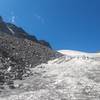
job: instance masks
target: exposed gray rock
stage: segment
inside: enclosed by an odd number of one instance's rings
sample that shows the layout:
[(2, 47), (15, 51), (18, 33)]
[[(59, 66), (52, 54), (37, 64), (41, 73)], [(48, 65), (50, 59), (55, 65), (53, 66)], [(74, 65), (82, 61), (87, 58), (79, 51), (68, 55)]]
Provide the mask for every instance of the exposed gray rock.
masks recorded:
[(34, 41), (41, 44), (41, 45), (48, 46), (46, 47), (51, 48), (50, 44), (44, 40), (39, 40), (33, 35), (28, 34), (27, 32), (20, 27), (17, 26), (11, 23), (8, 23), (4, 22), (2, 17), (0, 15), (0, 35), (10, 35), (14, 36), (18, 38), (22, 38)]
[[(38, 88), (40, 89), (42, 85), (39, 85), (41, 80), (41, 78), (40, 78), (42, 74), (37, 72), (33, 72), (33, 69), (39, 65), (43, 63), (45, 63), (45, 64), (50, 60), (52, 60), (60, 57), (64, 55), (56, 51), (52, 50), (50, 44), (47, 42), (43, 40), (41, 42), (34, 36), (32, 36), (30, 35), (21, 28), (14, 25), (10, 23), (7, 23), (3, 21), (2, 17), (0, 17), (0, 99), (1, 100), (5, 99), (1, 97), (11, 96), (10, 95), (18, 93), (22, 93), (22, 91), (24, 92), (28, 90), (29, 92), (31, 84), (28, 84), (30, 83), (34, 84), (31, 86), (35, 88), (31, 88), (31, 90), (38, 90)], [(45, 84), (44, 86), (41, 88), (45, 88)], [(35, 82), (36, 80), (36, 83), (32, 83), (33, 82)], [(10, 99), (7, 97), (7, 99), (6, 100)], [(27, 82), (24, 82), (26, 81), (27, 79)], [(11, 99), (13, 100), (12, 97)], [(38, 77), (38, 81), (37, 79)], [(28, 81), (30, 80), (30, 82)], [(15, 97), (14, 99), (16, 99)], [(20, 99), (22, 100), (22, 98)], [(32, 78), (34, 79), (31, 79)]]
[(6, 85), (12, 84), (13, 86), (13, 80), (17, 80), (15, 79), (21, 80), (25, 78), (26, 77), (30, 76), (31, 74), (30, 68), (34, 68), (37, 64), (38, 65), (42, 63), (46, 63), (49, 59), (50, 60), (54, 59), (63, 55), (59, 53), (50, 49), (45, 46), (41, 45), (40, 44), (27, 39), (17, 38), (10, 35), (5, 35), (7, 36), (0, 36), (0, 73), (1, 71), (0, 79), (1, 79), (0, 83), (3, 84), (8, 84)]
[(39, 40), (39, 43), (50, 48), (52, 48), (50, 44), (48, 44), (50, 43), (44, 40)]

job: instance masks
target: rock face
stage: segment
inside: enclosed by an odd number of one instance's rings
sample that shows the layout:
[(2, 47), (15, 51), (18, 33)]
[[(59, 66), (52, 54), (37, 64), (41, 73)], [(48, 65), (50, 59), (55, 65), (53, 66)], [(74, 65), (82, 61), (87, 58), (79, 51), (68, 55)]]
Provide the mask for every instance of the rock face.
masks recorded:
[[(26, 74), (26, 71), (29, 71), (29, 68), (33, 68), (37, 65), (38, 65), (42, 63), (46, 63), (48, 60), (56, 58), (59, 56), (60, 56), (62, 55), (48, 48), (33, 41), (32, 41), (25, 39), (24, 39), (13, 37), (9, 35), (7, 37), (7, 35), (5, 36), (0, 36), (0, 65), (1, 63), (0, 69), (2, 73), (1, 77), (1, 79), (3, 74), (11, 75), (13, 76), (9, 76), (7, 77), (15, 80), (16, 79), (23, 79), (24, 74)], [(5, 80), (5, 79), (6, 78), (2, 79)]]
[(0, 35), (6, 35), (4, 34), (9, 35), (10, 35), (14, 36), (18, 38), (22, 38), (34, 41), (41, 44), (42, 45), (46, 46), (50, 48), (52, 47), (50, 45), (47, 41), (43, 40), (41, 41), (36, 38), (35, 36), (31, 35), (30, 35), (25, 31), (21, 28), (11, 23), (8, 23), (4, 22), (2, 17), (0, 15)]
[(11, 35), (11, 33), (6, 24), (3, 20), (1, 16), (0, 19), (0, 34), (2, 35), (7, 34)]
[(44, 40), (39, 40), (39, 43), (46, 46), (50, 48), (52, 48), (50, 44)]
[(17, 25), (15, 25), (11, 23), (6, 23), (7, 26), (10, 31), (11, 31), (12, 35), (13, 35), (19, 38), (26, 38), (28, 34), (21, 28), (16, 26)]
[(48, 60), (54, 59), (63, 55), (51, 49), (46, 45), (39, 43), (39, 42), (35, 37), (35, 36), (28, 35), (24, 30), (10, 23), (5, 23), (0, 16), (0, 92), (3, 92), (1, 91), (6, 90), (6, 85), (9, 89), (13, 89), (15, 88), (14, 83), (15, 80), (23, 80), (23, 79), (32, 75), (32, 73), (30, 69), (33, 68), (42, 63), (47, 63)]

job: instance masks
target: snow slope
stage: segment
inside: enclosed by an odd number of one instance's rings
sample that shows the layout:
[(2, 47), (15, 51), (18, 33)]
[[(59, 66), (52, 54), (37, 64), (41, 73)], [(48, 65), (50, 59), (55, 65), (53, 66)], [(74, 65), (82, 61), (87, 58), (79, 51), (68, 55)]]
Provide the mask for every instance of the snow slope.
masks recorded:
[(100, 54), (98, 53), (88, 53), (76, 51), (64, 50), (60, 50), (59, 52), (64, 54), (64, 56), (50, 61), (46, 64), (42, 64), (32, 69), (33, 75), (34, 76), (27, 80), (24, 80), (23, 85), (23, 87), (25, 83), (26, 85), (27, 83), (28, 89), (31, 88), (31, 91), (29, 92), (25, 92), (21, 93), (18, 95), (13, 95), (9, 97), (6, 99), (1, 99), (3, 100), (16, 100), (14, 99), (15, 97), (19, 99), (15, 99), (18, 100), (23, 100), (22, 97), (25, 100), (100, 100)]
[(79, 51), (69, 50), (59, 50), (57, 51), (65, 55), (76, 56), (82, 56), (83, 55), (92, 57), (96, 57), (100, 56), (100, 53), (88, 53)]

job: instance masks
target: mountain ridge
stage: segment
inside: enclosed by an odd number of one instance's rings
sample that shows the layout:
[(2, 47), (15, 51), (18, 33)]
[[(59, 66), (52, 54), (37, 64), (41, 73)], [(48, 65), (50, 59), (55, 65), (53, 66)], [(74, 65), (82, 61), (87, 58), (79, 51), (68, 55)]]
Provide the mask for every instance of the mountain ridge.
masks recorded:
[(43, 40), (39, 40), (35, 37), (37, 36), (31, 35), (24, 30), (20, 27), (17, 26), (12, 23), (5, 22), (1, 16), (0, 17), (0, 35), (10, 35), (14, 36), (18, 38), (23, 38), (34, 41), (42, 45), (46, 46), (50, 48), (52, 48), (50, 44), (51, 43), (46, 42), (48, 41)]
[(16, 80), (25, 80), (23, 79), (32, 75), (32, 74), (30, 69), (33, 68), (42, 63), (47, 63), (48, 60), (57, 58), (58, 57), (62, 56), (63, 55), (57, 52), (58, 51), (53, 50), (49, 44), (49, 43), (44, 40), (36, 40), (38, 39), (34, 36), (32, 36), (27, 33), (21, 28), (16, 26), (11, 23), (9, 23), (9, 24), (3, 21), (2, 17), (0, 17), (0, 93), (3, 93), (1, 92), (6, 91), (6, 87), (8, 87), (9, 91), (11, 89), (15, 89), (14, 82)]

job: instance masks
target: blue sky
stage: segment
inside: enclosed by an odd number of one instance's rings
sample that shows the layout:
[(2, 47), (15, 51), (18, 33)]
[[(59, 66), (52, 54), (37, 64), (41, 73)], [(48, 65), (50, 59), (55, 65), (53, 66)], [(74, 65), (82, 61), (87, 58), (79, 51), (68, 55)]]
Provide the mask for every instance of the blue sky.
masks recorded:
[(100, 0), (0, 0), (0, 15), (3, 16), (6, 21), (11, 22), (17, 25), (22, 27), (28, 32), (31, 34), (35, 35), (40, 39), (44, 39), (50, 42), (53, 48), (57, 50), (60, 49), (65, 49), (78, 50), (92, 52), (100, 51)]

